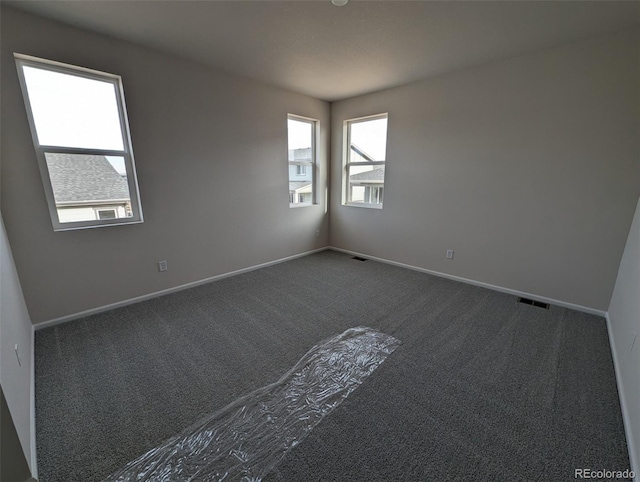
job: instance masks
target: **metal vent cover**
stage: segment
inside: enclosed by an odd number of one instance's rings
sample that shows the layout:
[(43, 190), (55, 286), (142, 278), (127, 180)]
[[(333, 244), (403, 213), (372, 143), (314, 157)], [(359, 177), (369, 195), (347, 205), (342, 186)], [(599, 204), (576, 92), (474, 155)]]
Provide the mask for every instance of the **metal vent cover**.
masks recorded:
[(547, 309), (551, 308), (549, 303), (545, 303), (527, 298), (519, 297), (517, 302), (521, 303), (541, 308), (549, 310)]

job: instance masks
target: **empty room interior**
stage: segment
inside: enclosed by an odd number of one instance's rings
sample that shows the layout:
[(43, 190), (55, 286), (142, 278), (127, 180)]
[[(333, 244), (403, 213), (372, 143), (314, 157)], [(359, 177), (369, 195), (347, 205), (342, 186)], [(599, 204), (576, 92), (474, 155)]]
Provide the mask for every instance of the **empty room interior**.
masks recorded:
[(481, 2), (381, 1), (53, 1), (1, 3), (0, 300), (1, 478), (3, 482), (264, 480), (269, 481), (496, 481), (635, 480), (640, 467), (640, 245), (640, 1)]

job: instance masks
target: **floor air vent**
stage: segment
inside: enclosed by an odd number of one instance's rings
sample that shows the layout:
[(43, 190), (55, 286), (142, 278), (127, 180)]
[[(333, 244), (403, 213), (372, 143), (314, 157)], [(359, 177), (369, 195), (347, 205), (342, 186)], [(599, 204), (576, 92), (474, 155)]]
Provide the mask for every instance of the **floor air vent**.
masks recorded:
[(352, 256), (352, 259), (360, 261), (365, 261), (368, 259), (357, 256), (354, 256), (353, 258)]
[(548, 303), (545, 303), (526, 298), (519, 297), (517, 302), (521, 303), (531, 305), (536, 307), (543, 308), (548, 310), (550, 306)]

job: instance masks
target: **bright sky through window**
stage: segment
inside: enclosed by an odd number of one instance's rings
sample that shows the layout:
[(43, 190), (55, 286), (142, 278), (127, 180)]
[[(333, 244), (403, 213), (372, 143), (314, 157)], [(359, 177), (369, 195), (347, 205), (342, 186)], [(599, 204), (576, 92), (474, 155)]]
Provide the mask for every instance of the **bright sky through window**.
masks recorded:
[(116, 170), (120, 175), (126, 175), (126, 171), (125, 162), (123, 158), (122, 157), (114, 156), (105, 156), (109, 162)]
[(24, 75), (29, 93), (29, 97), (39, 144), (66, 147), (103, 149), (108, 150), (122, 150), (124, 146), (120, 126), (116, 93), (113, 83), (41, 69), (24, 66)]
[(387, 117), (377, 119), (364, 122), (353, 122), (350, 127), (350, 142), (363, 149), (377, 161), (384, 161), (386, 157), (387, 120)]
[(288, 119), (288, 148), (292, 149), (307, 148), (312, 146), (312, 133), (309, 122), (304, 122), (293, 119)]

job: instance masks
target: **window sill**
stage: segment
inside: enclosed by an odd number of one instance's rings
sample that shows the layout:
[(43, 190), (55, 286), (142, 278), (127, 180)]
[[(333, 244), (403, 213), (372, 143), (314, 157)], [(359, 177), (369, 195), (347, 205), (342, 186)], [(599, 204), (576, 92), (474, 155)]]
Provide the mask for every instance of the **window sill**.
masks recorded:
[(352, 207), (364, 208), (373, 209), (377, 209), (381, 210), (383, 209), (383, 205), (382, 204), (362, 203), (344, 203), (343, 206)]
[(314, 206), (314, 203), (290, 203), (289, 206), (291, 208), (298, 208)]
[(136, 224), (140, 224), (144, 222), (142, 219), (138, 219), (130, 220), (126, 218), (122, 218), (121, 217), (122, 221), (111, 222), (107, 223), (102, 222), (100, 223), (58, 223), (53, 227), (54, 232), (70, 231), (79, 230), (99, 228), (114, 226), (118, 226)]

